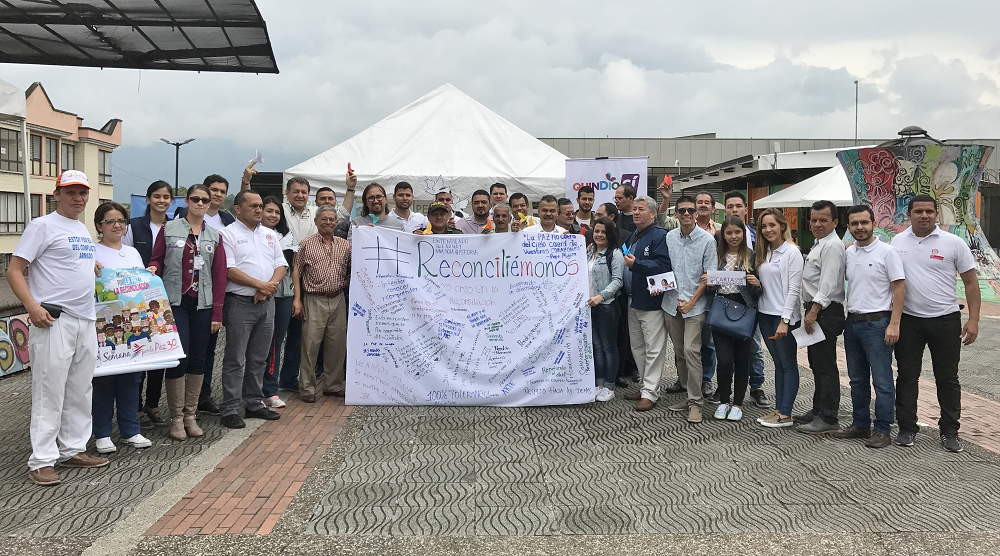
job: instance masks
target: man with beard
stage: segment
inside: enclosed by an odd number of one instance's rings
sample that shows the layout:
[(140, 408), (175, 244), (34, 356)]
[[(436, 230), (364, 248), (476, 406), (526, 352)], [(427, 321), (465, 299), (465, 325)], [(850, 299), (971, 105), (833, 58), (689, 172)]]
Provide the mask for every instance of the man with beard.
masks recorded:
[(461, 219), (457, 221), (456, 227), (465, 234), (473, 234), (488, 233), (492, 231), (493, 226), (489, 216), (490, 202), (490, 194), (484, 190), (476, 190), (472, 196), (473, 214)]
[(366, 187), (363, 193), (363, 206), (361, 215), (352, 219), (348, 233), (347, 241), (353, 241), (353, 230), (362, 226), (378, 226), (403, 231), (404, 225), (400, 220), (388, 217), (387, 204), (387, 197), (384, 189), (380, 184), (373, 182)]
[(410, 210), (413, 200), (413, 193), (412, 186), (407, 182), (403, 181), (396, 184), (393, 198), (395, 205), (394, 209), (390, 213), (391, 217), (402, 222), (404, 231), (409, 233), (424, 228), (427, 224), (427, 219), (424, 215)]

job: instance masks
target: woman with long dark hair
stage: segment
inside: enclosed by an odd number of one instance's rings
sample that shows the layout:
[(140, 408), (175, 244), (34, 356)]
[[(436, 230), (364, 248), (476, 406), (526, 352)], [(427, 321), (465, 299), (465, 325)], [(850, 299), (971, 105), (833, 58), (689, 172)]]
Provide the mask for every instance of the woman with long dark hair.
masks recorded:
[(196, 420), (197, 408), (204, 376), (204, 365), (211, 333), (218, 332), (222, 325), (222, 314), (227, 278), (226, 258), (220, 232), (205, 223), (204, 216), (211, 199), (210, 188), (198, 183), (188, 190), (186, 200), (188, 211), (186, 216), (166, 223), (157, 238), (151, 264), (162, 278), (186, 358), (180, 359), (180, 365), (166, 371), (166, 385), (168, 405), (170, 410), (170, 436), (177, 440), (184, 440), (189, 436), (200, 437), (203, 433)]
[[(152, 183), (147, 187), (146, 196), (147, 205), (143, 216), (131, 218), (125, 234), (121, 241), (122, 245), (135, 248), (142, 260), (144, 267), (149, 267), (156, 237), (169, 218), (168, 212), (173, 200), (173, 189), (167, 182), (159, 180)], [(159, 406), (163, 387), (164, 369), (146, 371), (144, 378), (146, 383), (145, 404), (142, 400), (141, 387), (139, 404), (142, 414), (140, 421), (142, 428), (165, 425), (166, 421), (159, 415)]]
[[(278, 395), (280, 355), (290, 321), (294, 296), (291, 274), (289, 271), (277, 286), (277, 291), (273, 297), (275, 302), (275, 315), (274, 328), (270, 351), (266, 361), (262, 392), (265, 405), (272, 408), (285, 407), (285, 403)], [(298, 244), (287, 222), (281, 200), (276, 197), (268, 196), (263, 199), (263, 225), (276, 231), (279, 238), (279, 244), (290, 269), (293, 261), (293, 247)]]
[(588, 273), (590, 288), (590, 297), (587, 304), (591, 307), (595, 375), (596, 381), (596, 401), (605, 402), (614, 399), (619, 359), (617, 343), (619, 309), (615, 304), (616, 296), (623, 283), (624, 258), (620, 248), (617, 228), (608, 217), (600, 217), (595, 221), (593, 229), (593, 243), (588, 251)]
[[(717, 357), (718, 390), (720, 403), (713, 417), (721, 420), (740, 421), (743, 415), (742, 408), (748, 386), (750, 357), (753, 338), (736, 338), (713, 329), (712, 333)], [(728, 216), (721, 225), (722, 241), (717, 244), (718, 271), (746, 272), (746, 285), (731, 285), (707, 286), (710, 293), (732, 300), (751, 309), (757, 309), (757, 301), (762, 292), (756, 273), (755, 258), (746, 241), (745, 223), (738, 216)]]

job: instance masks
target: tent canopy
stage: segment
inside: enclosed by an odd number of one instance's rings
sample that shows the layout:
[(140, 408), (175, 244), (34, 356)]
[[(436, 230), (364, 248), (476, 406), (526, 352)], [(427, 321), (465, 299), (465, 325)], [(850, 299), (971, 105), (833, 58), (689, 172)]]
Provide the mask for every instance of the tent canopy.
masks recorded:
[(565, 156), (509, 122), (450, 84), (441, 86), (337, 146), (284, 172), (285, 180), (293, 176), (308, 178), (314, 191), (322, 185), (343, 193), (348, 163), (352, 165), (362, 187), (373, 181), (379, 182), (391, 194), (396, 182), (405, 181), (412, 185), (416, 199), (428, 200), (437, 192), (447, 188), (454, 193), (454, 208), (461, 208), (476, 189), (487, 189), (494, 182), (505, 183), (510, 193), (517, 191), (535, 198), (544, 194), (563, 195), (565, 188)]
[(780, 191), (753, 202), (753, 209), (776, 208), (810, 207), (815, 201), (824, 200), (832, 201), (836, 206), (852, 206), (854, 203), (850, 184), (842, 167), (838, 165)]
[(26, 101), (25, 94), (23, 90), (7, 82), (0, 80), (0, 121), (5, 120), (22, 120), (26, 119)]

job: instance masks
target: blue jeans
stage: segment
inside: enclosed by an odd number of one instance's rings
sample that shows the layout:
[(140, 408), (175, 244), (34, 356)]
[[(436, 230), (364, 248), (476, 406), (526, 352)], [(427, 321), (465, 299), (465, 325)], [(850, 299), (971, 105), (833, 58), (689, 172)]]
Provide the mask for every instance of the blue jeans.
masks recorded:
[(301, 337), (302, 321), (298, 318), (291, 318), (286, 330), (284, 352), (278, 382), (280, 388), (298, 389), (298, 377), (301, 360)]
[(774, 335), (781, 321), (781, 316), (759, 313), (759, 328), (775, 366), (775, 406), (777, 411), (784, 416), (790, 416), (799, 386), (799, 370), (797, 360), (797, 343), (791, 334), (792, 330), (798, 328), (798, 324), (789, 326), (787, 335), (781, 339), (769, 339)]
[(844, 339), (853, 410), (853, 422), (856, 427), (866, 429), (872, 426), (870, 410), (872, 383), (876, 393), (874, 430), (888, 435), (895, 418), (895, 389), (892, 362), (894, 347), (885, 344), (885, 334), (890, 319), (886, 317), (877, 321), (855, 321), (847, 320)]
[(702, 379), (702, 383), (711, 383), (716, 371), (716, 353), (713, 335), (711, 328), (707, 324), (707, 317), (706, 323), (702, 328), (701, 339), (702, 337), (701, 356), (702, 368), (703, 372)]
[(182, 378), (185, 374), (204, 375), (204, 369), (210, 337), (212, 309), (197, 309), (197, 299), (184, 294), (180, 304), (171, 306), (183, 350), (187, 357), (180, 359), (180, 365), (166, 370), (166, 379)]
[(619, 310), (615, 303), (598, 305), (591, 308), (593, 335), (593, 345), (596, 386), (603, 386), (613, 391), (616, 382), (619, 362), (619, 357), (617, 347), (618, 323)]
[(93, 382), (92, 412), (93, 422), (93, 433), (96, 438), (106, 438), (111, 436), (112, 430), (112, 418), (117, 408), (117, 419), (122, 440), (140, 434), (140, 426), (138, 418), (139, 399), (144, 372), (135, 372), (115, 375), (94, 377)]
[(761, 389), (765, 380), (764, 371), (763, 342), (759, 325), (755, 330), (752, 342), (750, 346), (750, 356), (749, 385), (751, 389)]
[(293, 297), (274, 297), (275, 305), (274, 329), (270, 352), (266, 360), (263, 383), (263, 394), (266, 399), (277, 394), (280, 372), (278, 363), (280, 354), (291, 319)]

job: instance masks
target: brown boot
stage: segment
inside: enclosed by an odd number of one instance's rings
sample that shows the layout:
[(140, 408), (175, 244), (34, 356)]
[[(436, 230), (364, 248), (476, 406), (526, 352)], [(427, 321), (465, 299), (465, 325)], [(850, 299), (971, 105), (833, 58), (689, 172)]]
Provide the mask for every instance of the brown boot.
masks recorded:
[(203, 431), (199, 426), (196, 418), (197, 414), (197, 408), (204, 377), (203, 375), (186, 374), (185, 398), (183, 409), (183, 423), (186, 434), (191, 437), (200, 437), (204, 435)]
[(170, 415), (169, 430), (169, 436), (176, 440), (185, 440), (187, 437), (183, 421), (184, 417), (183, 410), (185, 403), (185, 385), (186, 379), (183, 377), (175, 379), (165, 378), (165, 387)]

